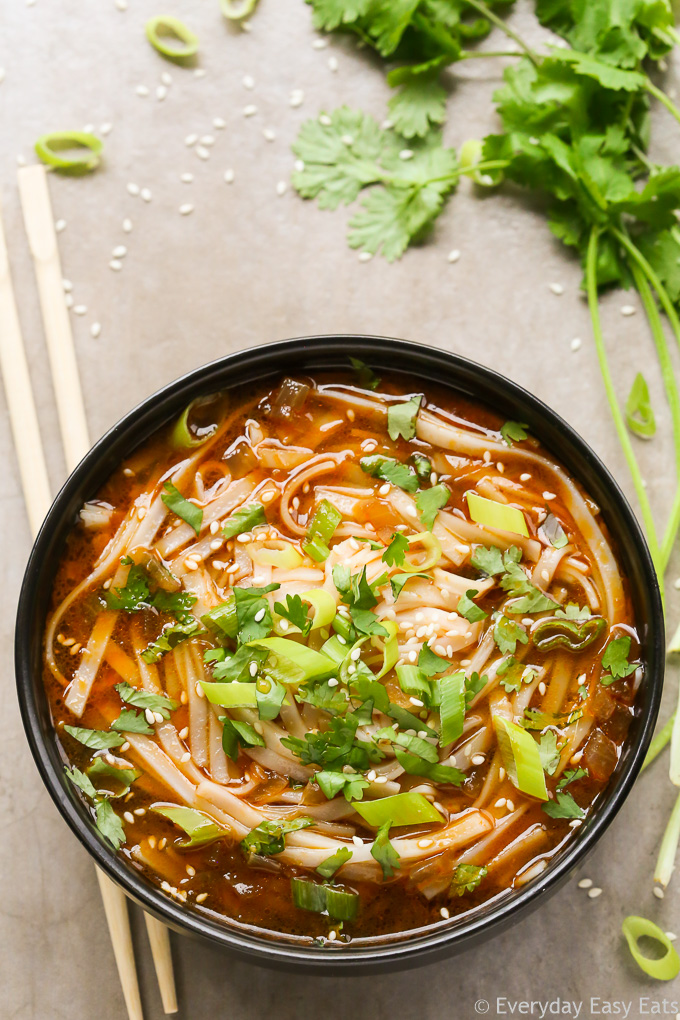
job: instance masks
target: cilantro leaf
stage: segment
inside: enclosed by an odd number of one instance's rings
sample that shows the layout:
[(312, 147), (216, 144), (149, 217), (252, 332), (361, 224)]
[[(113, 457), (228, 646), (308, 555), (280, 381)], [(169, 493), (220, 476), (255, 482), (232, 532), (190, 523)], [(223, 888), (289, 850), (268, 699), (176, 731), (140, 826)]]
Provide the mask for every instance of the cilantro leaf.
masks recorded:
[(96, 750), (109, 749), (121, 746), (125, 740), (116, 733), (107, 732), (103, 731), (65, 725), (63, 728), (69, 735), (86, 747)]
[(71, 768), (65, 767), (65, 773), (71, 782), (90, 798), (94, 800), (97, 796), (97, 792), (89, 777), (84, 773), (75, 767)]
[(588, 770), (581, 768), (574, 768), (576, 769), (566, 770), (557, 785), (556, 790), (561, 791), (572, 783), (580, 780), (588, 775)]
[(388, 405), (388, 434), (394, 442), (400, 437), (409, 440), (415, 436), (416, 430), (416, 419), (423, 397), (422, 395), (417, 395), (406, 401)]
[(367, 389), (375, 391), (379, 387), (381, 380), (373, 371), (369, 366), (359, 359), (354, 357), (350, 356), (349, 360), (357, 375), (360, 388)]
[(343, 714), (349, 706), (348, 696), (343, 688), (337, 685), (329, 686), (329, 680), (320, 681), (301, 684), (296, 691), (296, 700), (304, 702), (331, 714)]
[(362, 634), (370, 636), (377, 636), (388, 637), (388, 632), (384, 626), (380, 623), (376, 614), (369, 610), (358, 608), (354, 605), (350, 609), (350, 615), (356, 630)]
[(254, 746), (265, 747), (265, 742), (261, 735), (248, 723), (222, 716), (223, 729), (222, 738), (222, 747), (228, 757), (234, 761), (238, 760), (239, 746)]
[(269, 676), (268, 681), (270, 685), (268, 690), (265, 692), (256, 687), (256, 699), (259, 719), (263, 721), (267, 721), (275, 719), (279, 714), (287, 695), (287, 691), (286, 687)]
[(203, 510), (195, 504), (185, 499), (174, 484), (167, 481), (164, 485), (164, 492), (161, 496), (163, 503), (173, 512), (188, 524), (195, 532), (198, 536), (200, 532), (203, 519)]
[(301, 631), (302, 635), (305, 636), (309, 633), (313, 621), (313, 617), (309, 615), (310, 606), (306, 603), (303, 603), (299, 595), (289, 595), (286, 598), (285, 604), (275, 602), (274, 609), (279, 615), (287, 620)]
[(424, 672), (427, 677), (432, 677), (443, 672), (451, 666), (450, 661), (441, 657), (431, 650), (430, 645), (424, 644), (420, 651), (418, 658), (418, 668)]
[(497, 673), (500, 678), (500, 682), (507, 693), (515, 693), (519, 691), (523, 682), (528, 683), (532, 682), (536, 675), (536, 671), (518, 662), (511, 656), (501, 663), (498, 668)]
[(405, 555), (409, 548), (409, 542), (405, 535), (399, 532), (393, 534), (389, 545), (385, 549), (381, 558), (388, 566), (402, 566), (405, 559)]
[(328, 800), (332, 800), (341, 791), (348, 802), (363, 799), (363, 792), (370, 784), (364, 777), (356, 773), (349, 773), (323, 770), (316, 773), (313, 778)]
[(151, 643), (141, 654), (142, 659), (147, 663), (151, 664), (156, 662), (164, 655), (186, 639), (204, 633), (200, 623), (189, 613), (186, 619), (165, 626), (156, 640)]
[(488, 870), (486, 866), (478, 866), (467, 864), (459, 864), (455, 869), (453, 875), (450, 890), (452, 895), (461, 896), (476, 889), (487, 874)]
[(159, 695), (140, 689), (135, 688), (125, 681), (114, 686), (122, 701), (141, 709), (149, 709), (155, 712), (159, 712), (166, 720), (170, 718), (170, 713), (178, 708), (179, 703), (163, 695)]
[(285, 836), (289, 833), (308, 827), (314, 824), (312, 819), (308, 817), (300, 817), (290, 820), (274, 821), (266, 818), (242, 840), (240, 845), (247, 855), (271, 856), (282, 852), (285, 848)]
[(542, 767), (545, 772), (549, 775), (553, 775), (560, 760), (560, 754), (557, 748), (557, 738), (554, 730), (547, 730), (545, 733), (541, 734), (538, 745), (538, 749)]
[(526, 632), (526, 628), (515, 621), (511, 620), (502, 613), (494, 614), (495, 620), (493, 631), (494, 640), (497, 646), (503, 655), (510, 653), (514, 654), (516, 650), (518, 641), (522, 644), (527, 644), (529, 639)]
[(396, 573), (391, 577), (390, 582), (393, 596), (395, 600), (398, 598), (403, 588), (408, 581), (413, 578), (418, 577), (430, 580), (429, 574), (418, 572), (420, 573)]
[(557, 819), (581, 819), (585, 817), (585, 812), (576, 802), (570, 793), (566, 792), (557, 792), (555, 799), (543, 805), (542, 810), (550, 817)]
[(398, 869), (400, 857), (398, 853), (392, 844), (389, 839), (389, 832), (391, 825), (391, 821), (387, 820), (377, 831), (370, 852), (376, 861), (380, 864), (383, 875), (383, 880), (385, 880), (393, 875), (395, 868)]
[(454, 766), (441, 765), (437, 762), (431, 762), (406, 750), (402, 750), (397, 746), (395, 750), (395, 756), (397, 760), (407, 774), (421, 776), (430, 780), (435, 783), (448, 784), (459, 786), (465, 781), (465, 773)]
[(259, 503), (255, 502), (243, 507), (241, 507), (229, 516), (222, 527), (222, 533), (225, 539), (228, 539), (247, 532), (260, 525), (264, 525), (267, 523), (263, 505)]
[(466, 677), (465, 684), (465, 699), (467, 708), (481, 690), (485, 687), (488, 682), (488, 676), (485, 674), (480, 677), (479, 672), (473, 672), (470, 677)]
[(615, 679), (623, 678), (633, 673), (637, 667), (635, 663), (630, 663), (628, 659), (631, 645), (631, 637), (626, 635), (611, 640), (607, 646), (602, 657), (602, 666), (610, 671), (611, 675)]
[(528, 424), (509, 420), (505, 422), (500, 431), (503, 441), (509, 446), (513, 446), (513, 441), (519, 442), (527, 439), (528, 435), (527, 430)]
[(360, 463), (362, 470), (373, 477), (379, 478), (392, 484), (406, 492), (415, 493), (418, 488), (418, 478), (412, 468), (394, 459), (378, 455), (361, 458)]
[(426, 76), (411, 77), (388, 102), (390, 118), (397, 132), (405, 138), (425, 137), (432, 126), (443, 124), (446, 114), (446, 91), (438, 82), (435, 76)]
[(122, 768), (110, 764), (102, 757), (96, 757), (86, 772), (89, 780), (97, 781), (96, 795), (117, 799), (127, 794), (133, 782), (141, 775), (140, 771), (134, 768)]
[(224, 658), (217, 662), (213, 669), (213, 677), (216, 681), (229, 682), (250, 679), (249, 667), (251, 662), (255, 662), (259, 670), (267, 659), (269, 653), (267, 649), (254, 648), (243, 645), (232, 655), (224, 650)]
[(132, 709), (123, 709), (118, 718), (111, 723), (111, 728), (116, 731), (146, 734), (152, 734), (154, 731), (153, 727), (149, 725), (143, 713)]
[(273, 583), (263, 587), (252, 586), (247, 588), (233, 587), (238, 625), (238, 639), (243, 644), (265, 638), (270, 634), (273, 624), (269, 603), (264, 596), (269, 593), (280, 588), (279, 583)]
[(315, 870), (324, 878), (329, 879), (346, 863), (352, 858), (353, 853), (347, 846), (341, 846), (336, 852), (324, 860)]
[(468, 589), (459, 599), (456, 611), (471, 623), (476, 623), (487, 617), (487, 613), (473, 601), (473, 598), (479, 594), (476, 589)]
[(529, 614), (559, 608), (559, 604), (544, 593), (531, 582), (519, 563), (511, 562), (506, 565), (506, 571), (500, 581), (500, 585), (514, 600), (506, 606), (506, 611), (515, 614)]
[(498, 575), (511, 568), (513, 564), (518, 563), (521, 559), (521, 550), (516, 546), (512, 546), (503, 552), (495, 546), (485, 547), (480, 545), (475, 547), (471, 557), (471, 564), (481, 572), (491, 576)]
[(367, 771), (371, 762), (377, 762), (384, 756), (376, 744), (356, 739), (357, 721), (336, 716), (331, 718), (328, 730), (321, 732), (308, 732), (304, 738), (284, 737), (281, 742), (298, 757), (303, 765), (317, 765), (323, 767), (341, 768), (348, 764), (359, 772)]
[(417, 495), (416, 500), (416, 506), (419, 512), (423, 526), (430, 532), (432, 528), (438, 511), (448, 503), (451, 493), (447, 486), (441, 483), (428, 489), (420, 490)]
[(129, 570), (125, 586), (122, 588), (109, 590), (106, 595), (108, 609), (130, 612), (136, 612), (148, 607), (150, 603), (150, 594), (147, 574), (145, 569), (141, 566), (133, 564)]
[(95, 811), (96, 825), (99, 831), (109, 843), (113, 846), (114, 850), (118, 850), (125, 841), (125, 832), (122, 824), (111, 803), (108, 799), (103, 799), (97, 803)]

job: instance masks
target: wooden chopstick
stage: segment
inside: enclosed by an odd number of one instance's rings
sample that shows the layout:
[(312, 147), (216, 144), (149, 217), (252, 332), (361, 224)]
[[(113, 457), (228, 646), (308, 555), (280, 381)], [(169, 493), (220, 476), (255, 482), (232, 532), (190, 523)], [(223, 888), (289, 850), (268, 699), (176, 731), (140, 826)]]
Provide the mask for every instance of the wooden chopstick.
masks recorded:
[[(18, 170), (18, 182), (25, 227), (34, 263), (45, 332), (67, 468), (71, 472), (89, 449), (90, 443), (70, 321), (64, 298), (62, 275), (45, 168), (39, 164)], [(142, 1012), (125, 895), (118, 885), (97, 869), (98, 877), (117, 964), (130, 1020), (141, 1020)], [(178, 1012), (169, 934), (163, 924), (145, 913), (145, 920), (165, 1013)], [(24, 351), (20, 332), (16, 340)]]

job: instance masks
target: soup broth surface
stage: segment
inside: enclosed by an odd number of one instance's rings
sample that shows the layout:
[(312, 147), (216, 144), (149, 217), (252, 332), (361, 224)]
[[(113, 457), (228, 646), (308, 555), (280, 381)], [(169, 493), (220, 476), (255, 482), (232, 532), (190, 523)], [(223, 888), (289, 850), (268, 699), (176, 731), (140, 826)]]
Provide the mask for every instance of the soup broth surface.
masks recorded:
[(627, 587), (598, 508), (525, 427), (457, 394), (396, 375), (379, 379), (361, 365), (356, 372), (278, 379), (201, 399), (129, 457), (79, 513), (58, 569), (45, 638), (45, 681), (67, 771), (105, 840), (172, 899), (219, 918), (340, 947), (347, 942), (442, 924), (536, 878), (581, 825), (607, 785), (627, 736), (643, 671)]

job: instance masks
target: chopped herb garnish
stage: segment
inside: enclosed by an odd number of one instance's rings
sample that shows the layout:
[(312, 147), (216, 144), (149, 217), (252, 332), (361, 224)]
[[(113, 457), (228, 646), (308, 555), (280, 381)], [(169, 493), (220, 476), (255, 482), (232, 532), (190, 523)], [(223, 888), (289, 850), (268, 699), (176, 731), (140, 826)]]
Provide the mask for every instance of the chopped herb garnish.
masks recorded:
[(381, 825), (376, 834), (370, 853), (380, 865), (383, 873), (383, 880), (385, 880), (393, 875), (395, 869), (399, 869), (399, 864), (400, 856), (392, 844), (389, 838), (389, 831), (392, 823), (388, 820)]
[(432, 530), (438, 511), (448, 503), (451, 493), (447, 486), (441, 483), (428, 489), (420, 490), (416, 497), (416, 506), (418, 510), (422, 524), (428, 531)]
[(504, 659), (498, 667), (497, 672), (501, 684), (507, 693), (515, 693), (519, 691), (522, 683), (530, 683), (536, 678), (536, 671), (515, 660), (511, 655), (508, 658)]
[(153, 664), (183, 641), (203, 633), (201, 625), (191, 614), (187, 614), (185, 619), (165, 626), (157, 639), (150, 644), (140, 655), (146, 663)]
[(553, 775), (560, 760), (560, 753), (557, 748), (557, 738), (554, 730), (548, 730), (540, 736), (538, 748), (541, 761), (544, 771), (549, 775)]
[(488, 682), (488, 675), (479, 676), (478, 672), (473, 672), (470, 676), (466, 678), (465, 687), (466, 706), (467, 708), (481, 690), (485, 687)]
[(322, 770), (314, 775), (313, 780), (321, 789), (327, 799), (332, 800), (341, 791), (348, 802), (363, 800), (363, 791), (369, 786), (368, 782), (361, 774)]
[(348, 717), (342, 718), (336, 716), (331, 718), (328, 730), (321, 732), (308, 732), (303, 739), (289, 736), (282, 739), (282, 744), (294, 753), (300, 760), (303, 765), (317, 765), (323, 767), (342, 768), (347, 765), (362, 773), (384, 756), (376, 744), (356, 739), (357, 721)]
[(223, 728), (222, 741), (222, 746), (227, 756), (234, 761), (238, 759), (239, 746), (254, 746), (265, 747), (265, 742), (261, 735), (257, 733), (253, 726), (239, 720), (233, 720), (227, 717), (222, 717)]
[(352, 851), (347, 847), (343, 846), (337, 851), (322, 862), (315, 870), (324, 878), (329, 879), (346, 863), (353, 857)]
[(407, 401), (396, 404), (391, 404), (388, 408), (388, 434), (394, 442), (400, 437), (409, 440), (415, 436), (416, 430), (416, 419), (423, 397), (419, 395), (411, 398)]
[(65, 725), (64, 730), (72, 737), (85, 746), (94, 750), (108, 749), (118, 747), (124, 743), (124, 739), (119, 734), (109, 732)]
[(164, 492), (161, 496), (163, 503), (194, 530), (197, 535), (200, 533), (203, 517), (203, 510), (191, 502), (184, 498), (174, 484), (170, 482), (166, 482), (164, 486)]
[(417, 572), (419, 573), (398, 573), (393, 575), (390, 580), (393, 597), (396, 600), (399, 596), (404, 586), (409, 580), (417, 577), (430, 580), (429, 574)]
[(237, 510), (228, 517), (223, 526), (222, 533), (225, 539), (227, 539), (252, 531), (255, 527), (267, 524), (263, 505), (259, 503), (255, 502)]
[(374, 455), (360, 459), (360, 465), (363, 471), (372, 476), (388, 482), (409, 493), (415, 493), (418, 488), (418, 477), (412, 468), (394, 459), (381, 455)]
[(480, 593), (475, 589), (468, 589), (459, 599), (456, 611), (471, 623), (476, 623), (487, 617), (488, 614), (472, 600)]
[(557, 792), (555, 799), (543, 805), (543, 811), (549, 816), (556, 819), (581, 819), (585, 817), (585, 812), (576, 802), (569, 792)]
[(118, 850), (125, 841), (125, 832), (122, 824), (111, 803), (108, 799), (103, 799), (98, 802), (95, 809), (96, 825), (98, 829), (104, 837), (113, 846), (114, 850)]
[(65, 773), (71, 782), (90, 798), (94, 800), (97, 796), (97, 792), (90, 778), (76, 767), (71, 768), (65, 767)]
[(133, 709), (123, 709), (118, 718), (111, 723), (111, 729), (121, 732), (127, 732), (145, 734), (152, 734), (154, 730), (147, 721), (143, 712), (138, 712)]
[(467, 864), (458, 864), (454, 871), (450, 889), (451, 895), (461, 896), (476, 889), (488, 872), (487, 866), (478, 866)]
[(307, 817), (299, 817), (288, 821), (276, 821), (265, 819), (241, 841), (241, 846), (247, 855), (271, 856), (282, 852), (285, 848), (285, 835), (310, 826), (314, 824), (312, 819)]
[(513, 601), (506, 606), (506, 611), (515, 614), (530, 614), (559, 608), (559, 604), (544, 593), (531, 582), (518, 562), (511, 562), (506, 565), (506, 571), (500, 581), (501, 587), (509, 594)]
[(402, 566), (404, 562), (406, 554), (409, 548), (409, 542), (405, 535), (399, 532), (393, 534), (389, 545), (385, 549), (382, 555), (382, 561), (389, 566)]
[(503, 552), (495, 546), (485, 547), (480, 545), (475, 548), (470, 561), (472, 566), (488, 576), (494, 576), (510, 569), (512, 565), (520, 562), (522, 556), (521, 549), (513, 545)]
[(280, 588), (279, 583), (273, 583), (263, 587), (233, 588), (238, 626), (238, 637), (240, 642), (244, 644), (265, 638), (270, 634), (273, 624), (269, 603), (264, 596), (269, 593)]
[(279, 615), (287, 620), (301, 631), (303, 637), (307, 636), (312, 626), (313, 618), (310, 614), (310, 607), (308, 603), (304, 603), (299, 595), (287, 595), (285, 603), (275, 602), (274, 609)]
[(172, 711), (176, 710), (178, 706), (177, 702), (165, 696), (138, 689), (124, 681), (114, 686), (123, 702), (130, 704), (137, 708), (144, 709), (149, 709), (162, 715), (165, 720), (169, 719)]
[(626, 635), (611, 640), (607, 646), (602, 657), (602, 666), (610, 671), (612, 679), (618, 679), (623, 678), (633, 673), (638, 665), (634, 663), (630, 663), (628, 657), (630, 652), (631, 642), (631, 637)]
[(359, 359), (350, 356), (349, 360), (357, 375), (357, 380), (360, 387), (364, 389), (375, 390), (379, 387), (381, 380), (373, 371), (369, 366)]
[(424, 672), (427, 677), (432, 677), (443, 672), (451, 666), (451, 662), (434, 653), (428, 644), (424, 644), (418, 656), (418, 668)]
[(500, 430), (501, 435), (503, 440), (508, 446), (512, 446), (514, 442), (522, 441), (528, 439), (527, 424), (514, 421), (506, 421)]
[(430, 459), (419, 453), (413, 453), (409, 459), (415, 470), (419, 481), (421, 485), (429, 483), (432, 472), (432, 465)]
[(518, 641), (522, 644), (527, 644), (529, 639), (525, 627), (517, 622), (510, 619), (501, 613), (495, 613), (493, 633), (495, 643), (503, 655), (515, 653)]

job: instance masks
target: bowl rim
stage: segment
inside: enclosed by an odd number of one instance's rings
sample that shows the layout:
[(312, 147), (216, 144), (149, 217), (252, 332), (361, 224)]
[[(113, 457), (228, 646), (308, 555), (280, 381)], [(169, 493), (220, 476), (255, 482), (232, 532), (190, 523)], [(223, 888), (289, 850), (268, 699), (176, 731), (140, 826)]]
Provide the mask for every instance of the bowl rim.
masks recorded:
[[(664, 633), (662, 605), (655, 569), (639, 523), (614, 477), (577, 431), (541, 400), (502, 374), (444, 349), (393, 338), (358, 334), (328, 334), (277, 341), (234, 352), (190, 371), (162, 387), (131, 409), (94, 444), (58, 492), (35, 540), (25, 572), (18, 604), (15, 638), (15, 664), (18, 696), (24, 729), (40, 776), (63, 818), (99, 867), (142, 907), (177, 931), (205, 938), (256, 962), (328, 973), (363, 972), (421, 964), (462, 949), (501, 930), (538, 905), (542, 897), (561, 886), (609, 826), (632, 787), (651, 740), (662, 694), (664, 659)], [(636, 721), (637, 732), (605, 791), (606, 802), (590, 816), (574, 838), (542, 874), (508, 897), (502, 895), (448, 922), (397, 938), (378, 940), (360, 947), (334, 945), (331, 951), (261, 934), (255, 929), (219, 921), (177, 903), (133, 870), (97, 833), (81, 802), (67, 786), (49, 713), (41, 675), (34, 675), (37, 606), (43, 574), (49, 574), (62, 548), (52, 536), (71, 530), (65, 516), (102, 484), (93, 480), (103, 461), (119, 461), (197, 395), (228, 387), (228, 377), (235, 369), (255, 378), (281, 373), (277, 358), (315, 362), (345, 359), (350, 354), (370, 360), (393, 359), (393, 370), (404, 372), (399, 363), (411, 365), (409, 371), (424, 381), (428, 370), (439, 372), (444, 386), (475, 397), (474, 390), (485, 389), (506, 403), (519, 403), (550, 432), (562, 437), (566, 446), (596, 480), (616, 511), (616, 541), (621, 553), (623, 535), (627, 540), (624, 559), (633, 559), (642, 578), (646, 647), (645, 702)], [(555, 454), (541, 434), (543, 446)]]

